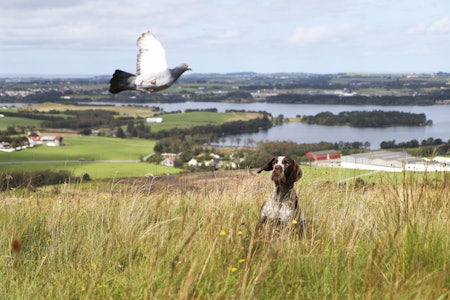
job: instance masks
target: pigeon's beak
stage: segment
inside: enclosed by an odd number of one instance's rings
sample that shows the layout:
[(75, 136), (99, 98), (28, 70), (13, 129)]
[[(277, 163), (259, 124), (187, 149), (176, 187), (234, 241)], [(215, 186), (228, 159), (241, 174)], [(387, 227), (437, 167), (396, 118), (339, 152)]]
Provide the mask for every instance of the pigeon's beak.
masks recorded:
[(190, 66), (188, 64), (186, 69), (191, 71), (192, 70)]

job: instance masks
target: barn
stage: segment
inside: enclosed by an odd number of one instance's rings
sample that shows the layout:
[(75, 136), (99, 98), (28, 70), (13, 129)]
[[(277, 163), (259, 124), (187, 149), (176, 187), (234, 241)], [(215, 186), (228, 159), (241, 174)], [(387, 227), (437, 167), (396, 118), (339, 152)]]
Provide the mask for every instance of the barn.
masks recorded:
[(322, 151), (307, 152), (305, 156), (314, 159), (312, 160), (319, 161), (326, 160), (339, 159), (341, 158), (340, 154), (341, 153), (335, 150), (326, 150)]

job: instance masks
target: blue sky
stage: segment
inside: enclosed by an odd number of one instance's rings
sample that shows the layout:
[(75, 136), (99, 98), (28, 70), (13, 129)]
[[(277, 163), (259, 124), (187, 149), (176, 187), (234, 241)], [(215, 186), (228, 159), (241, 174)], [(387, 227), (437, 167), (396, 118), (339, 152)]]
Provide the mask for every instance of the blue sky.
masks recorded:
[(11, 74), (109, 75), (117, 68), (134, 72), (137, 51), (136, 40), (144, 31), (151, 30), (164, 45), (169, 65), (174, 66), (180, 63), (189, 63), (196, 73), (219, 73), (252, 71), (260, 73), (291, 72), (324, 73), (353, 72), (411, 72), (450, 72), (450, 0), (266, 0), (163, 0), (15, 0), (0, 2), (0, 75)]

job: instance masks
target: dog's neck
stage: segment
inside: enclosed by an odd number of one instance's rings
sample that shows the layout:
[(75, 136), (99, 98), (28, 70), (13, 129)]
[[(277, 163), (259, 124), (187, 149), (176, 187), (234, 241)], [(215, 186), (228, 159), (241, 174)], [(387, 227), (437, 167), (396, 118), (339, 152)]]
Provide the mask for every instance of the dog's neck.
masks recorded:
[(276, 200), (282, 202), (290, 199), (290, 194), (293, 188), (293, 186), (285, 185), (275, 185), (275, 190), (274, 192)]

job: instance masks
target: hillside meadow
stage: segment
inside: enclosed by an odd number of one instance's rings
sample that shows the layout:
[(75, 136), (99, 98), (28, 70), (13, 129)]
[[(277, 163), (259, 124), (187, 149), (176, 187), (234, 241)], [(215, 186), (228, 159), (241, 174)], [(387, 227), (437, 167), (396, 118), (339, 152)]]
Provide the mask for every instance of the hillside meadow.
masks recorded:
[(450, 179), (446, 173), (406, 173), (402, 174), (363, 172), (348, 173), (338, 169), (304, 167), (304, 177), (296, 185), (304, 217), (310, 221), (306, 235), (280, 234), (268, 228), (258, 226), (259, 208), (274, 188), (267, 175), (257, 175), (251, 170), (228, 172), (225, 178), (216, 173), (197, 174), (194, 178), (182, 174), (167, 181), (153, 177), (138, 179), (120, 179), (43, 187), (33, 192), (26, 190), (9, 191), (0, 194), (0, 277), (0, 297), (4, 299), (224, 299), (232, 298), (243, 299), (448, 299), (450, 294)]

